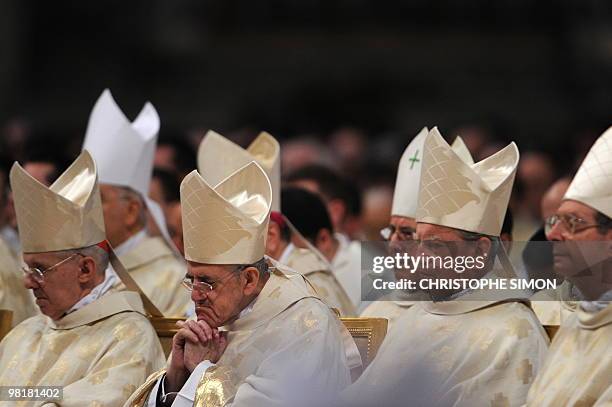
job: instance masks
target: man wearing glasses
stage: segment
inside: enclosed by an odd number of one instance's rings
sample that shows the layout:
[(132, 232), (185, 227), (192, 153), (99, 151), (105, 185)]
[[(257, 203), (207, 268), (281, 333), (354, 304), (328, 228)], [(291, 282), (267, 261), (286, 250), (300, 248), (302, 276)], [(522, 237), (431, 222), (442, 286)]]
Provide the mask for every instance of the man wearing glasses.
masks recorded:
[[(374, 401), (386, 406), (414, 405), (441, 406), (512, 406), (524, 404), (530, 385), (544, 358), (547, 347), (545, 334), (527, 303), (509, 292), (491, 293), (474, 290), (438, 287), (425, 289), (433, 301), (420, 301), (408, 309), (398, 320), (373, 361), (358, 380), (347, 391), (347, 397), (357, 405), (372, 405)], [(464, 277), (475, 280), (513, 277), (511, 267), (499, 267), (495, 259), (503, 246), (499, 238), (519, 159), (518, 149), (514, 143), (476, 164), (466, 162), (447, 144), (435, 127), (424, 140), (423, 167), (420, 176), (415, 237), (419, 255), (457, 259), (461, 257), (484, 258), (484, 267), (472, 265), (460, 272), (458, 268), (420, 266), (416, 273), (422, 281), (436, 282), (458, 280)]]
[(547, 238), (553, 242), (554, 270), (573, 285), (582, 299), (574, 313), (564, 320), (552, 343), (544, 365), (529, 393), (528, 406), (586, 405), (602, 406), (612, 402), (612, 349), (609, 342), (612, 337), (612, 252), (612, 126), (595, 142), (575, 176), (556, 214), (548, 218), (546, 228)]
[[(402, 252), (410, 251), (416, 230), (417, 223), (416, 218), (421, 169), (422, 169), (423, 145), (429, 132), (427, 128), (423, 128), (406, 148), (400, 160), (393, 198), (391, 215), (389, 225), (380, 231), (382, 239), (388, 242), (391, 250)], [(398, 319), (412, 306), (421, 298), (423, 293), (394, 290), (389, 298), (385, 297), (371, 303), (361, 312), (361, 317), (382, 317), (388, 319), (388, 334), (392, 331)], [(472, 158), (462, 139), (457, 136), (451, 147), (464, 162), (473, 163)], [(397, 280), (414, 278), (414, 274), (397, 272), (395, 274)]]
[(284, 270), (264, 257), (266, 237), (271, 207), (272, 192), (268, 176), (253, 160), (213, 187), (195, 170), (184, 179), (181, 185), (185, 250), (188, 269), (184, 285), (190, 290), (198, 321), (186, 321), (174, 338), (171, 358), (167, 369), (151, 376), (127, 403), (131, 406), (221, 406), (229, 403), (233, 406), (297, 405), (337, 391), (350, 383), (349, 365), (346, 357), (347, 333), (331, 309), (318, 299), (300, 274)]
[[(199, 170), (210, 184), (216, 184), (242, 166), (255, 160), (266, 172), (272, 187), (272, 208), (266, 242), (266, 255), (288, 267), (305, 275), (326, 303), (340, 311), (342, 316), (354, 316), (355, 312), (353, 306), (343, 288), (332, 273), (328, 261), (313, 250), (323, 248), (313, 241), (311, 248), (296, 248), (292, 242), (294, 231), (287, 219), (286, 210), (312, 209), (299, 200), (293, 199), (291, 205), (286, 205), (281, 196), (280, 144), (273, 136), (265, 132), (260, 133), (250, 145), (245, 149), (219, 134), (209, 130), (198, 148), (198, 164)], [(329, 227), (319, 229), (311, 222), (307, 225), (312, 229), (321, 230), (321, 241), (325, 248), (331, 248), (335, 241), (327, 209), (323, 206), (324, 216)], [(320, 217), (305, 216), (310, 220), (325, 220)], [(314, 209), (313, 213), (321, 215), (320, 211)], [(308, 202), (315, 198), (309, 197)], [(315, 207), (320, 209), (321, 204)], [(303, 217), (303, 211), (299, 214)]]
[(108, 406), (122, 406), (134, 389), (150, 374), (164, 364), (163, 352), (156, 334), (146, 317), (144, 307), (137, 292), (116, 292), (112, 288), (117, 278), (115, 272), (121, 264), (115, 263), (110, 267), (112, 252), (106, 240), (95, 165), (89, 153), (85, 151), (77, 159), (50, 187), (42, 185), (15, 163), (10, 176), (24, 254), (25, 286), (32, 290), (41, 314), (26, 320), (13, 329), (0, 345), (0, 386), (60, 386), (63, 394), (45, 393), (38, 403), (56, 403), (66, 406), (101, 405)]

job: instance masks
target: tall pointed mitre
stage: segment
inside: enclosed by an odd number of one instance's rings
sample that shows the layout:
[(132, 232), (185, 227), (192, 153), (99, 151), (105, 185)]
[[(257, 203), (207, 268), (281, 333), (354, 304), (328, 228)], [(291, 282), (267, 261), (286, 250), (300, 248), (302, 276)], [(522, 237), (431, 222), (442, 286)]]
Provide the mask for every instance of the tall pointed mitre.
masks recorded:
[(115, 101), (109, 89), (105, 89), (97, 101), (91, 112), (83, 146), (87, 150), (91, 153), (97, 163), (100, 183), (128, 187), (140, 194), (169, 246), (175, 249), (166, 227), (166, 222), (161, 207), (148, 196), (153, 169), (153, 164), (160, 122), (157, 112), (151, 103), (147, 102), (133, 122), (129, 121)]
[(474, 164), (474, 161), (469, 150), (460, 136), (457, 136), (453, 142), (451, 147), (460, 158), (466, 163), (472, 165)]
[(591, 148), (572, 181), (563, 199), (574, 200), (583, 203), (612, 218), (612, 126), (598, 138), (598, 139)]
[(153, 162), (160, 123), (159, 116), (151, 103), (147, 102), (133, 123), (128, 120), (113, 98), (109, 90), (105, 89), (97, 101), (91, 113), (84, 141), (83, 148), (88, 150), (94, 158), (98, 166), (100, 183), (129, 187), (138, 192), (144, 197), (148, 196), (150, 180), (152, 176)]
[[(416, 218), (417, 207), (418, 203), (418, 195), (422, 165), (423, 149), (424, 142), (429, 132), (426, 126), (421, 130), (404, 151), (399, 164), (395, 187), (391, 214), (394, 216), (399, 216), (411, 218)], [(473, 164), (473, 160), (469, 152), (462, 139), (458, 136), (452, 144), (452, 148), (463, 161), (469, 164)]]
[(97, 244), (106, 240), (103, 215), (98, 185), (96, 164), (88, 152), (84, 150), (73, 163), (50, 187), (46, 187), (31, 176), (16, 162), (10, 171), (10, 181), (15, 203), (15, 207), (19, 231), (24, 253), (39, 253), (82, 248)]
[(270, 182), (265, 172), (255, 161), (251, 161), (217, 184), (213, 186), (195, 170), (186, 176), (181, 184), (181, 199), (185, 254), (187, 260), (207, 264), (250, 264), (261, 259), (264, 255), (268, 224), (271, 207), (272, 193)]
[(429, 133), (424, 142), (423, 167), (421, 174), (418, 202), (417, 221), (439, 225), (492, 236), (499, 236), (509, 200), (519, 159), (519, 153), (516, 144), (512, 143), (488, 158), (474, 164), (465, 161), (447, 143), (435, 127)]
[(429, 131), (425, 126), (410, 143), (403, 153), (399, 163), (394, 192), (391, 213), (394, 216), (400, 216), (404, 217), (415, 218), (418, 200), (418, 196), (419, 182), (422, 165), (423, 143)]
[(214, 131), (208, 131), (201, 143), (198, 150), (198, 168), (200, 173), (211, 185), (215, 185), (240, 168), (254, 160), (264, 169), (271, 183), (273, 192), (272, 205), (272, 211), (280, 212), (280, 191), (281, 183), (280, 160), (280, 145), (276, 139), (267, 132), (261, 132), (255, 140), (245, 149)]

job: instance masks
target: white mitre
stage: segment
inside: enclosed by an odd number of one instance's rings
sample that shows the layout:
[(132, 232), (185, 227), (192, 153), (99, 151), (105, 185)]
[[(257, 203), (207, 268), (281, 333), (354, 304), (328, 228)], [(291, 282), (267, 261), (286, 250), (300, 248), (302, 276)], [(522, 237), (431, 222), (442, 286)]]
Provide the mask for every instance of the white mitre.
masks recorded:
[(435, 127), (429, 133), (424, 142), (424, 151), (418, 198), (417, 222), (434, 224), (492, 236), (499, 236), (509, 200), (519, 159), (518, 148), (514, 142), (495, 154), (475, 164), (468, 163), (450, 147)]
[(597, 139), (597, 140), (591, 148), (572, 181), (564, 197), (564, 200), (574, 200), (583, 203), (612, 218), (612, 126)]
[(83, 151), (67, 170), (48, 188), (29, 175), (17, 162), (13, 166), (10, 173), (10, 182), (15, 204), (15, 208), (20, 237), (24, 253), (40, 253), (85, 248), (106, 241), (103, 215), (97, 178), (96, 165), (88, 151)]
[(254, 160), (213, 186), (195, 170), (186, 176), (181, 184), (181, 202), (183, 214), (183, 224), (185, 255), (187, 260), (205, 264), (251, 264), (264, 257), (267, 232), (271, 207), (272, 193), (270, 182), (265, 172)]
[(416, 218), (416, 210), (418, 202), (418, 193), (420, 176), (422, 165), (423, 143), (429, 131), (425, 126), (409, 144), (402, 155), (399, 163), (396, 180), (393, 198), (391, 215), (412, 218)]
[[(418, 199), (418, 195), (422, 165), (423, 147), (424, 142), (429, 132), (426, 126), (417, 135), (411, 142), (405, 150), (400, 160), (396, 180), (391, 215), (412, 218), (416, 218)], [(458, 136), (452, 144), (452, 148), (463, 161), (467, 163), (473, 164), (473, 160), (470, 153), (462, 139)]]
[(252, 161), (256, 161), (264, 170), (268, 176), (273, 190), (272, 211), (280, 212), (281, 173), (280, 168), (280, 145), (276, 139), (267, 132), (261, 132), (255, 140), (245, 149), (214, 131), (208, 131), (201, 143), (198, 150), (198, 170), (210, 185), (215, 185), (240, 168)]
[(160, 124), (160, 119), (153, 105), (147, 101), (134, 121), (130, 122), (115, 101), (109, 90), (105, 89), (97, 101), (90, 115), (83, 147), (91, 153), (97, 163), (100, 183), (128, 187), (137, 192), (142, 196), (157, 225), (170, 247), (175, 248), (168, 234), (164, 215), (159, 205), (148, 196), (153, 169), (154, 158)]
[(472, 165), (474, 164), (474, 161), (469, 150), (460, 136), (457, 136), (453, 142), (451, 147), (460, 158), (466, 163)]

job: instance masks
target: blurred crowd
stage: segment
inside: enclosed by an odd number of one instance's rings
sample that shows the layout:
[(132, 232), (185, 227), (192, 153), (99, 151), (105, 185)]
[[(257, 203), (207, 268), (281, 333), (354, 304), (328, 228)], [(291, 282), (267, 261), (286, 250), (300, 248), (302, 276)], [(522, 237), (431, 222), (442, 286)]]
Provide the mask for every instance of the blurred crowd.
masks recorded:
[[(335, 231), (344, 234), (352, 240), (380, 240), (379, 231), (386, 226), (391, 206), (398, 162), (405, 147), (420, 129), (414, 129), (382, 134), (371, 134), (360, 128), (345, 126), (324, 134), (273, 134), (281, 143), (283, 177), (285, 182), (301, 182), (301, 186), (317, 190), (326, 203)], [(541, 211), (546, 192), (557, 180), (566, 180), (573, 175), (601, 129), (584, 130), (568, 140), (560, 140), (551, 148), (529, 148), (539, 143), (508, 135), (494, 126), (478, 123), (457, 126), (444, 134), (453, 139), (460, 134), (476, 162), (490, 155), (512, 140), (517, 140), (521, 153), (521, 158), (509, 208), (514, 221), (513, 235), (515, 241), (526, 241), (538, 230), (547, 214)], [(49, 185), (80, 151), (83, 135), (31, 125), (27, 120), (14, 118), (2, 124), (0, 140), (0, 186), (3, 191), (2, 208), (0, 218), (4, 238), (17, 244), (12, 232), (16, 223), (6, 179), (12, 161), (24, 163), (25, 169), (43, 184)], [(178, 247), (182, 247), (179, 185), (184, 176), (196, 166), (197, 147), (208, 129), (166, 130), (162, 127), (155, 156), (153, 179), (149, 196), (160, 204), (164, 211), (169, 229)], [(244, 147), (254, 139), (259, 130), (245, 128), (235, 131), (223, 132), (226, 137)]]

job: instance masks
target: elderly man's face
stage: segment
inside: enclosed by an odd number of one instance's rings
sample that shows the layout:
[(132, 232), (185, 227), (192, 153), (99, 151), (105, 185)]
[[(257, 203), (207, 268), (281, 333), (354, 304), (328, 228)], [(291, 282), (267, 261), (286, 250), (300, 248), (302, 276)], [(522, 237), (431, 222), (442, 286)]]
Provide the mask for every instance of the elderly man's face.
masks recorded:
[[(187, 277), (193, 279), (194, 286), (191, 297), (195, 304), (195, 308), (198, 320), (203, 320), (212, 328), (223, 326), (238, 315), (244, 306), (249, 304), (244, 304), (246, 296), (245, 289), (246, 282), (241, 273), (234, 270), (238, 266), (200, 264), (200, 263), (188, 262)], [(207, 290), (207, 284), (212, 286), (212, 290)], [(200, 282), (201, 289), (197, 287)]]
[(23, 165), (26, 172), (27, 172), (34, 178), (43, 184), (47, 186), (51, 185), (54, 180), (52, 179), (57, 170), (55, 164), (47, 162), (28, 162)]
[(397, 216), (393, 215), (390, 219), (389, 224), (393, 232), (390, 236), (389, 239), (390, 242), (397, 242), (409, 240), (413, 240), (414, 234), (416, 232), (416, 228), (417, 224), (415, 219), (401, 216)]
[[(612, 240), (612, 229), (602, 235), (596, 226), (596, 210), (582, 203), (571, 200), (564, 200), (555, 214), (563, 220), (558, 221), (547, 234), (547, 239), (553, 241), (554, 268), (556, 273), (564, 277), (571, 277), (586, 269), (589, 263), (598, 262), (602, 255), (606, 256), (605, 249), (609, 246), (602, 242)], [(573, 233), (568, 222), (574, 222), (575, 226)]]
[[(416, 230), (416, 238), (419, 243), (417, 250), (417, 255), (434, 256), (445, 258), (449, 256), (454, 258), (463, 257), (475, 258), (479, 256), (488, 256), (491, 246), (491, 242), (488, 238), (484, 237), (476, 241), (466, 241), (461, 235), (460, 231), (447, 227), (425, 223), (418, 223)], [(438, 267), (430, 267), (419, 270), (419, 275), (429, 278), (442, 278), (446, 279), (461, 278), (468, 276), (472, 278), (476, 278), (480, 276), (479, 274), (484, 274), (482, 270), (475, 274), (468, 268), (459, 274), (454, 268)]]
[(25, 262), (30, 269), (37, 268), (42, 271), (52, 267), (52, 269), (44, 273), (42, 282), (37, 281), (32, 275), (25, 275), (25, 287), (32, 290), (36, 299), (36, 303), (43, 314), (54, 320), (60, 319), (66, 311), (76, 303), (82, 296), (83, 290), (79, 282), (79, 274), (83, 257), (79, 253), (55, 268), (53, 266), (71, 256), (60, 257), (52, 253), (37, 253), (35, 254), (24, 254), (23, 258)]
[(100, 191), (104, 217), (106, 234), (109, 241), (114, 248), (127, 240), (133, 233), (133, 229), (138, 222), (138, 218), (140, 209), (140, 203), (130, 197), (130, 194), (120, 187), (106, 184), (100, 184)]

